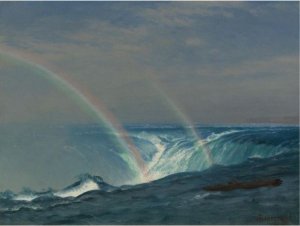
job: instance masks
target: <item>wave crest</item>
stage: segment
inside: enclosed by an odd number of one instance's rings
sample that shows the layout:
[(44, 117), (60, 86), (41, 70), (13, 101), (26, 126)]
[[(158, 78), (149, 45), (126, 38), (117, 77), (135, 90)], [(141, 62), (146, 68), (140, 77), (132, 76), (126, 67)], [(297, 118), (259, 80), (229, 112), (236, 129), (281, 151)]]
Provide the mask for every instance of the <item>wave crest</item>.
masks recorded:
[(7, 191), (0, 193), (0, 199), (5, 200), (17, 201), (24, 202), (31, 202), (36, 200), (61, 198), (73, 197), (71, 198), (77, 197), (87, 192), (96, 190), (100, 190), (106, 192), (112, 191), (117, 188), (113, 186), (106, 183), (101, 177), (97, 176), (93, 176), (88, 174), (84, 174), (79, 176), (77, 181), (71, 185), (61, 190), (56, 191), (36, 192), (29, 189), (24, 189), (21, 193), (16, 194), (10, 191)]

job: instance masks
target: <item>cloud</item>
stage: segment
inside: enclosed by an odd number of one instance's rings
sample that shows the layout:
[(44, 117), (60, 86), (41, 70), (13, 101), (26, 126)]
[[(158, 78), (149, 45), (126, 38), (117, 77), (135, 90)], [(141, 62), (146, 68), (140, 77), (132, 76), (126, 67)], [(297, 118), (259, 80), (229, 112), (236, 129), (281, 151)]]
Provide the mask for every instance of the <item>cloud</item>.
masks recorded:
[(205, 41), (199, 38), (195, 37), (190, 37), (192, 38), (187, 38), (185, 41), (185, 42), (187, 46), (198, 47), (205, 45)]
[[(165, 89), (171, 91), (173, 98), (186, 105), (187, 111), (195, 121), (230, 120), (242, 120), (250, 110), (246, 105), (257, 104), (252, 98), (258, 94), (264, 99), (270, 99), (282, 103), (284, 98), (295, 99), (298, 65), (298, 13), (293, 8), (295, 3), (284, 3), (216, 2), (178, 2), (156, 3), (73, 3), (69, 4), (59, 3), (30, 3), (27, 8), (25, 3), (18, 3), (10, 5), (9, 9), (0, 11), (1, 37), (5, 37), (0, 44), (22, 53), (27, 53), (28, 57), (46, 62), (50, 69), (67, 74), (91, 91), (91, 93), (103, 101), (124, 121), (166, 121), (171, 117), (170, 113), (165, 107), (158, 94), (149, 86), (143, 85), (149, 81), (159, 81)], [(252, 112), (259, 114), (278, 112), (285, 113), (275, 105), (266, 105), (263, 100)], [(226, 107), (230, 105), (243, 108), (239, 113)], [(290, 101), (285, 111), (291, 111), (295, 105)], [(271, 95), (277, 89), (283, 96)], [(201, 112), (216, 111), (209, 115)], [(216, 112), (223, 112), (225, 108), (227, 113), (223, 115)], [(55, 97), (48, 102), (55, 104)], [(24, 7), (29, 10), (23, 12)], [(68, 109), (64, 110), (67, 116)], [(238, 93), (238, 97), (233, 96)]]
[(282, 78), (283, 75), (285, 78), (289, 77), (296, 78), (298, 74), (299, 70), (299, 57), (294, 55), (285, 55), (281, 56), (272, 57), (267, 59), (254, 60), (244, 62), (234, 67), (229, 68), (225, 68), (222, 72), (223, 76), (243, 77), (243, 79), (247, 79), (247, 75), (253, 78), (254, 75), (256, 79), (273, 79), (276, 77)]
[(217, 4), (213, 2), (183, 2), (179, 3), (171, 3), (163, 4), (158, 7), (144, 10), (140, 13), (146, 20), (162, 26), (173, 27), (173, 26), (184, 27), (192, 26), (194, 22), (198, 20), (202, 17), (222, 16), (223, 17), (231, 17), (234, 15), (230, 11), (230, 7), (236, 7), (241, 4), (237, 2), (233, 3), (225, 3), (227, 4), (219, 3)]

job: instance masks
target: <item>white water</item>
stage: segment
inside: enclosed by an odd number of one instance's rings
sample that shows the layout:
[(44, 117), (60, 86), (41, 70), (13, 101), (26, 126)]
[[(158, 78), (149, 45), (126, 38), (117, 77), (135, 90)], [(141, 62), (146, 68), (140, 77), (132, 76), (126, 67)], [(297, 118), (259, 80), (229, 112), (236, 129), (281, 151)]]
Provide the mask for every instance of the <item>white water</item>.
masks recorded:
[(18, 201), (27, 201), (29, 202), (33, 200), (39, 196), (31, 194), (26, 195), (24, 194), (20, 194), (16, 196), (12, 199)]
[[(197, 147), (193, 145), (194, 141), (184, 134), (173, 132), (169, 133), (167, 137), (160, 134), (156, 134), (149, 132), (142, 132), (138, 134), (134, 134), (134, 137), (141, 139), (141, 143), (137, 143), (141, 151), (146, 153), (151, 153), (151, 158), (146, 160), (149, 180), (155, 180), (175, 173), (193, 171), (201, 171), (207, 169), (211, 164), (207, 162), (207, 159), (201, 146)], [(268, 133), (255, 130), (252, 131), (244, 130), (232, 130), (209, 134), (209, 136), (202, 140), (203, 145), (207, 145), (211, 151), (210, 153), (215, 164), (225, 165), (238, 164), (250, 158), (267, 158), (284, 152), (289, 150), (289, 148), (285, 148), (283, 143), (274, 145), (264, 141), (264, 139), (259, 137), (263, 134), (264, 136)], [(253, 142), (253, 138), (260, 138), (259, 142)], [(267, 130), (270, 134), (269, 137), (272, 138), (273, 134)], [(145, 146), (145, 141), (149, 142), (153, 145), (146, 144)]]
[(77, 197), (82, 194), (86, 192), (96, 190), (100, 190), (100, 189), (97, 183), (92, 180), (87, 180), (79, 185), (79, 186), (72, 188), (60, 191), (54, 193), (54, 195), (62, 198), (69, 197)]

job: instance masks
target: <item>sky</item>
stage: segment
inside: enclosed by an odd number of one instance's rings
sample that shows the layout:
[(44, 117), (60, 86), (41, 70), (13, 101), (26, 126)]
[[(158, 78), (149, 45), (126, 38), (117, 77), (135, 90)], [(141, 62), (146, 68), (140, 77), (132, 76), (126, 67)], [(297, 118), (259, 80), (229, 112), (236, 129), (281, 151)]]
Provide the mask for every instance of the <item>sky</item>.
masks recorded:
[(255, 123), (259, 122), (298, 123), (299, 107), (299, 2), (0, 2), (0, 64), (0, 123), (34, 122), (61, 123), (78, 123), (93, 122), (92, 118), (79, 107), (77, 103), (64, 92), (41, 76), (33, 68), (8, 59), (7, 55), (12, 54), (32, 64), (40, 65), (59, 76), (68, 76), (83, 88), (110, 113), (122, 123), (168, 123), (181, 122), (176, 111), (180, 111), (194, 123)]

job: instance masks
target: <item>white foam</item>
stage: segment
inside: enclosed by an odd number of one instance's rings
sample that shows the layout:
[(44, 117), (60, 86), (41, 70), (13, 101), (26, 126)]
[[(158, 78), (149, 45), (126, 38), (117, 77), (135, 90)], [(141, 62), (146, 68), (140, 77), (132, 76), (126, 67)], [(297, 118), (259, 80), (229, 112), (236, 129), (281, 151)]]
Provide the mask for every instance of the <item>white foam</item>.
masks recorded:
[(39, 196), (35, 195), (31, 195), (31, 194), (29, 195), (21, 194), (16, 196), (12, 199), (18, 201), (27, 201), (29, 202), (33, 200)]
[(88, 180), (76, 187), (65, 190), (59, 191), (54, 193), (54, 195), (62, 198), (69, 197), (77, 197), (82, 194), (89, 191), (98, 190), (100, 189), (97, 183), (92, 180)]
[(148, 167), (149, 171), (155, 164), (157, 164), (163, 154), (165, 150), (165, 146), (163, 144), (159, 143), (156, 143), (154, 144), (157, 150), (157, 151), (154, 155), (151, 161), (150, 163), (149, 161)]
[(206, 143), (208, 143), (216, 140), (222, 137), (223, 136), (228, 135), (234, 133), (241, 132), (241, 130), (229, 130), (231, 131), (227, 131), (219, 133), (213, 133), (207, 137), (204, 141)]
[(207, 192), (209, 193), (198, 194), (193, 197), (194, 200), (200, 200), (205, 198), (209, 196), (221, 195), (221, 192), (217, 192), (211, 193)]
[(205, 193), (203, 194), (198, 194), (193, 198), (196, 199), (198, 199), (196, 200), (202, 199), (210, 195), (210, 193)]
[(3, 212), (9, 211), (13, 212), (16, 212), (20, 210), (22, 208), (26, 208), (35, 210), (39, 210), (43, 208), (35, 206), (34, 206), (20, 206), (16, 207), (10, 208), (5, 208), (1, 209), (0, 207), (0, 211)]
[(250, 158), (262, 159), (263, 157), (264, 156), (257, 154), (255, 154), (249, 157)]

